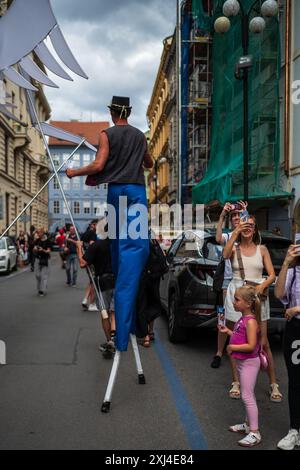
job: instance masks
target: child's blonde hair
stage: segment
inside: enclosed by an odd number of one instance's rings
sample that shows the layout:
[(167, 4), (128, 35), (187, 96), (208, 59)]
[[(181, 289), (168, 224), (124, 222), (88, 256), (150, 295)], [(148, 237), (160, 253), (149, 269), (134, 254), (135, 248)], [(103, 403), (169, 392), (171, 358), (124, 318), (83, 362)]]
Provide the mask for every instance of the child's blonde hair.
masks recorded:
[(258, 295), (256, 293), (255, 287), (246, 285), (237, 289), (236, 292), (237, 293), (242, 297), (242, 299), (251, 305), (251, 310), (255, 315), (256, 320), (260, 325), (261, 321), (261, 302)]

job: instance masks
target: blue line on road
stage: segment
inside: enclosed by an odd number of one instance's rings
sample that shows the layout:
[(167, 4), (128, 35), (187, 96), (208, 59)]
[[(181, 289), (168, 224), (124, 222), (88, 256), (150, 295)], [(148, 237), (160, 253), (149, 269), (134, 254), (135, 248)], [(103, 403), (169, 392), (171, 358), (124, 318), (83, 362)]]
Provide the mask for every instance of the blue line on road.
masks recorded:
[(173, 364), (156, 331), (155, 332), (155, 338), (154, 347), (164, 370), (175, 404), (178, 413), (184, 429), (191, 450), (207, 450), (208, 447), (198, 419), (186, 395), (184, 388)]

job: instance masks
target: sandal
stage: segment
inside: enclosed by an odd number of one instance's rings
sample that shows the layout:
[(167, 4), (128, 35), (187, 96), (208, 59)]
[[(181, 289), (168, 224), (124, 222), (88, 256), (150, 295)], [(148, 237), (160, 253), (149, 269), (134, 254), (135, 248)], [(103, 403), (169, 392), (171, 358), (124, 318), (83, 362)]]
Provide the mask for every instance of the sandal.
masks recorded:
[(240, 399), (240, 383), (238, 382), (232, 382), (232, 386), (229, 392), (229, 394), (230, 398), (235, 399)]
[(148, 334), (144, 339), (142, 345), (143, 347), (148, 348), (150, 347), (150, 339)]
[(282, 401), (283, 394), (279, 391), (279, 385), (276, 383), (272, 383), (274, 384), (270, 384), (270, 399), (272, 402), (276, 402), (278, 403)]

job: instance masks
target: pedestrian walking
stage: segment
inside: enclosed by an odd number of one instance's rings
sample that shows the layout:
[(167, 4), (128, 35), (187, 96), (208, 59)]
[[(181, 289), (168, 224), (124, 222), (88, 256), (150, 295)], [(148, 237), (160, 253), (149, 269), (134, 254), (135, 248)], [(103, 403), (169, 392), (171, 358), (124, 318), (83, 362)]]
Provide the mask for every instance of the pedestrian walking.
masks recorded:
[(30, 265), (31, 271), (32, 273), (34, 270), (35, 259), (34, 248), (34, 243), (37, 236), (35, 227), (33, 225), (30, 227), (30, 231), (28, 235), (27, 234), (28, 244), (28, 261)]
[(28, 245), (27, 238), (24, 231), (20, 231), (19, 235), (16, 241), (17, 245), (17, 249), (19, 258), (19, 267), (22, 268), (25, 266), (25, 262), (27, 261), (28, 257)]
[[(249, 216), (247, 221), (242, 221), (234, 230), (224, 249), (223, 255), (225, 259), (230, 259), (233, 273), (233, 277), (228, 286), (225, 302), (225, 307), (226, 325), (229, 324), (229, 328), (232, 329), (232, 323), (236, 323), (239, 319), (241, 314), (234, 307), (234, 297), (236, 289), (245, 284), (250, 283), (255, 285), (256, 293), (262, 298), (261, 307), (261, 343), (269, 358), (269, 366), (268, 370), (270, 385), (270, 400), (273, 402), (281, 402), (282, 396), (275, 375), (275, 368), (272, 354), (267, 335), (267, 322), (270, 317), (270, 305), (267, 291), (269, 286), (275, 281), (275, 273), (268, 249), (264, 246), (260, 244), (261, 239), (254, 216)], [(232, 385), (229, 393), (231, 398), (240, 398), (240, 386), (237, 373), (235, 361), (231, 360), (233, 379)], [(263, 279), (263, 271), (267, 272), (267, 278)]]
[(67, 285), (69, 286), (76, 287), (77, 279), (78, 266), (77, 249), (77, 243), (78, 239), (73, 225), (70, 226), (69, 234), (65, 241), (66, 257), (66, 263)]
[(37, 259), (35, 266), (35, 271), (37, 282), (37, 288), (39, 296), (42, 297), (46, 294), (47, 290), (48, 281), (49, 275), (49, 265), (50, 255), (52, 248), (52, 244), (46, 234), (44, 228), (40, 228), (38, 231), (38, 237), (35, 241), (34, 248), (34, 252)]
[(225, 333), (230, 336), (230, 340), (227, 351), (236, 362), (238, 371), (241, 388), (241, 395), (245, 408), (246, 414), (245, 421), (241, 424), (236, 424), (229, 427), (230, 431), (236, 433), (247, 433), (245, 437), (238, 441), (238, 444), (245, 447), (253, 447), (261, 442), (261, 437), (258, 420), (258, 409), (254, 390), (260, 366), (259, 350), (260, 346), (261, 305), (261, 304), (255, 288), (250, 286), (244, 286), (239, 288), (235, 291), (233, 304), (235, 311), (241, 313), (241, 317), (236, 323), (233, 331), (226, 327), (219, 327), (223, 334)]
[[(238, 226), (240, 222), (240, 215), (241, 211), (247, 209), (247, 202), (241, 201), (237, 203), (232, 204), (227, 202), (224, 206), (219, 218), (217, 226), (216, 235), (216, 240), (221, 246), (225, 246), (232, 234), (232, 231), (229, 233), (222, 233), (222, 230), (226, 221), (226, 218), (229, 216), (231, 227), (232, 230)], [(225, 344), (227, 339), (227, 335), (225, 335), (218, 329), (217, 346), (217, 351), (213, 358), (211, 365), (212, 368), (219, 368), (221, 364), (221, 359), (223, 355)], [(229, 284), (232, 278), (232, 273), (231, 260), (228, 258), (225, 262), (224, 279), (222, 287), (223, 299), (223, 304), (225, 301), (226, 295)], [(228, 322), (228, 328), (233, 329), (235, 323)]]
[[(98, 222), (98, 219), (93, 219), (86, 230), (81, 237), (81, 241), (83, 242), (84, 251), (86, 251), (91, 244), (97, 241), (97, 237), (96, 230)], [(84, 298), (82, 301), (82, 306), (84, 310), (94, 311), (98, 311), (98, 308), (95, 302), (95, 295), (93, 283), (90, 281), (85, 290)]]
[[(103, 233), (97, 230), (98, 238), (96, 242), (90, 244), (83, 254), (82, 246), (84, 242), (77, 242), (77, 250), (81, 269), (88, 266), (93, 267), (94, 271), (95, 284), (98, 286), (102, 293), (105, 308), (108, 313), (108, 319), (102, 319), (102, 324), (106, 339), (105, 343), (101, 344), (99, 348), (105, 358), (111, 358), (115, 350), (115, 343), (114, 345), (116, 331), (115, 318), (114, 295), (115, 279), (112, 270), (110, 248), (109, 240), (107, 237), (107, 225), (104, 229)], [(100, 307), (98, 304), (97, 311), (99, 311)]]
[(66, 236), (65, 231), (62, 227), (55, 238), (55, 242), (59, 248), (59, 254), (61, 259), (62, 265), (62, 269), (65, 269), (66, 265), (66, 257), (67, 253), (65, 252), (65, 248)]
[(278, 277), (275, 288), (275, 295), (286, 306), (285, 317), (287, 320), (285, 328), (284, 343), (284, 354), (285, 362), (288, 374), (288, 396), (289, 408), (290, 428), (288, 434), (278, 442), (277, 447), (283, 450), (293, 450), (296, 446), (300, 446), (300, 245), (291, 245), (288, 250), (287, 254)]
[[(115, 215), (117, 221), (122, 221), (116, 224), (116, 231), (114, 239), (110, 238), (112, 265), (116, 280), (115, 295), (116, 333), (116, 346), (119, 351), (124, 351), (128, 349), (129, 334), (135, 332), (135, 306), (141, 275), (148, 259), (149, 251), (147, 201), (145, 187), (144, 166), (151, 168), (153, 164), (148, 151), (145, 135), (139, 130), (130, 125), (128, 121), (131, 111), (130, 101), (129, 97), (118, 97), (114, 96), (109, 107), (114, 126), (101, 132), (100, 136), (99, 149), (94, 162), (86, 167), (79, 169), (70, 169), (66, 171), (68, 177), (89, 175), (87, 183), (94, 185), (108, 183), (108, 204), (115, 209), (109, 212), (108, 220)], [(129, 231), (129, 226), (134, 224), (137, 217), (141, 228), (140, 237), (132, 237)], [(123, 203), (126, 198), (125, 206)]]

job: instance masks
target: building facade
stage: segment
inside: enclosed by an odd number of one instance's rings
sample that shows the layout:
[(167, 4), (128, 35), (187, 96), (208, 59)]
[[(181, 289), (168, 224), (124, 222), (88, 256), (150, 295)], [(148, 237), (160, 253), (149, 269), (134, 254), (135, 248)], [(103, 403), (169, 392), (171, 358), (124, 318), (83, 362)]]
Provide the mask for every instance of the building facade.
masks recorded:
[[(2, 84), (4, 93), (7, 93), (13, 106), (12, 113), (28, 127), (24, 127), (0, 113), (0, 233), (4, 231), (45, 183), (50, 173), (43, 141), (39, 132), (31, 127), (30, 119), (27, 110), (24, 90), (4, 78)], [(14, 236), (21, 230), (29, 231), (31, 225), (48, 228), (48, 191), (45, 189), (20, 220), (11, 228), (9, 235)], [(35, 105), (41, 121), (49, 120), (51, 110), (42, 87), (37, 83), (38, 92), (34, 93)], [(11, 1), (1, 1), (0, 17), (4, 14)], [(31, 57), (43, 68), (36, 56)]]
[(150, 129), (150, 136), (149, 147), (150, 153), (154, 161), (154, 166), (149, 178), (150, 190), (150, 203), (168, 203), (169, 197), (168, 193), (169, 189), (169, 152), (168, 148), (169, 140), (169, 122), (166, 115), (166, 110), (169, 94), (169, 86), (165, 69), (173, 37), (169, 37), (164, 40), (162, 54), (159, 68), (147, 112), (147, 116)]
[[(85, 185), (85, 177), (70, 180), (65, 174), (65, 167), (59, 172), (59, 176), (75, 221), (77, 227), (80, 232), (84, 232), (91, 220), (98, 217), (103, 216), (106, 209), (107, 189), (107, 185), (103, 185), (92, 187)], [(66, 206), (63, 200), (56, 177), (49, 185), (49, 227), (51, 232), (55, 232), (56, 229), (71, 223)], [(69, 121), (71, 122), (54, 121), (51, 124), (77, 135), (84, 136), (93, 146), (98, 147), (99, 141), (99, 135), (102, 130), (109, 127), (109, 122), (89, 122)], [(57, 168), (67, 159), (74, 149), (74, 144), (50, 138), (49, 144), (55, 164)], [(95, 158), (95, 153), (83, 145), (72, 158), (68, 164), (74, 168), (89, 165)]]

